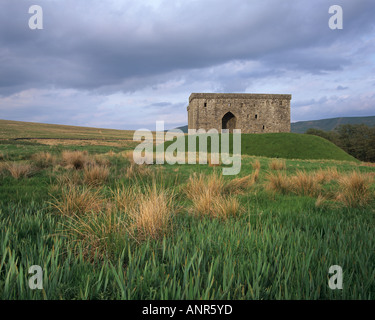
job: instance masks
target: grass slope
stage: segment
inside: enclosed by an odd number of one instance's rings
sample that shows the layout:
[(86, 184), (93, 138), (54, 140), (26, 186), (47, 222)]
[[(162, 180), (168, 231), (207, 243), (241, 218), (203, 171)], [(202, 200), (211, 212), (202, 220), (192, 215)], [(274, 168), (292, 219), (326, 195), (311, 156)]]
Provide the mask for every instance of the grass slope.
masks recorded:
[(50, 124), (16, 121), (4, 120), (0, 120), (0, 139), (35, 138), (65, 139), (132, 139), (134, 131), (126, 130), (103, 129), (99, 128), (82, 127), (74, 126)]
[[(357, 160), (335, 145), (327, 140), (317, 136), (291, 133), (269, 133), (265, 134), (241, 134), (241, 154), (244, 155), (258, 156), (274, 158), (297, 159), (321, 159), (345, 161), (359, 161)], [(167, 142), (165, 147), (170, 146), (172, 142)], [(186, 139), (186, 150), (188, 147), (188, 139)], [(208, 141), (208, 152), (211, 152), (209, 143)], [(234, 141), (231, 137), (229, 141)]]
[(290, 133), (271, 133), (267, 134), (256, 134), (258, 135), (248, 134), (242, 135), (242, 154), (259, 156), (283, 158), (290, 159), (326, 159), (346, 161), (357, 161), (357, 160), (335, 145), (327, 140), (320, 137), (309, 135)]
[(312, 128), (321, 130), (328, 131), (334, 130), (337, 126), (345, 124), (352, 124), (350, 125), (359, 124), (364, 124), (370, 127), (375, 126), (375, 116), (371, 116), (367, 117), (343, 117), (326, 119), (310, 121), (302, 121), (296, 122), (291, 124), (291, 131), (295, 133), (305, 133), (308, 129)]

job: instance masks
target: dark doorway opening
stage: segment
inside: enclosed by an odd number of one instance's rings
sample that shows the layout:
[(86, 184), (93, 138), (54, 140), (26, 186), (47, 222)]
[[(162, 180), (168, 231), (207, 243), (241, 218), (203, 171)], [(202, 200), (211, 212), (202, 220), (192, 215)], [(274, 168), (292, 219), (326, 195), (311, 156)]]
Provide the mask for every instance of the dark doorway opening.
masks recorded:
[(229, 129), (230, 132), (233, 132), (233, 129), (236, 129), (236, 117), (230, 112), (228, 112), (223, 116), (222, 121), (222, 129)]

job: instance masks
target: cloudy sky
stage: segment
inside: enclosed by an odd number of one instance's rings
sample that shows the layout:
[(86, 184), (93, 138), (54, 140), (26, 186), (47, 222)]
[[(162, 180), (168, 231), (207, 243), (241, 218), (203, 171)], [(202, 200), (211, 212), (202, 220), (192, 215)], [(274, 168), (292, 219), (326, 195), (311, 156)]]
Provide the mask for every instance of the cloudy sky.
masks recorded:
[[(122, 129), (155, 128), (155, 120), (164, 120), (167, 129), (186, 124), (188, 97), (193, 92), (212, 92), (283, 93), (292, 94), (292, 121), (309, 120), (343, 116), (375, 116), (375, 1), (371, 0), (180, 0), (107, 0), (0, 0), (0, 119), (16, 120)], [(30, 30), (28, 8), (35, 3), (43, 8), (43, 30)], [(340, 5), (343, 10), (343, 30), (331, 30), (327, 24), (331, 15), (328, 11), (331, 5)]]

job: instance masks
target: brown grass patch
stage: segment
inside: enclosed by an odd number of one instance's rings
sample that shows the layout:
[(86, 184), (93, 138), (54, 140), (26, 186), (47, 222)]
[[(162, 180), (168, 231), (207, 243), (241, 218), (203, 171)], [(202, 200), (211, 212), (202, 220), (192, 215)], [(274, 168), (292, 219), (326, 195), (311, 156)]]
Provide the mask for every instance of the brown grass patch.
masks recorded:
[(99, 154), (95, 155), (94, 154), (94, 159), (95, 163), (101, 166), (106, 166), (107, 168), (110, 164), (110, 160), (104, 155)]
[(184, 190), (189, 199), (193, 199), (198, 196), (204, 193), (209, 193), (213, 195), (222, 195), (225, 191), (226, 184), (222, 176), (214, 173), (209, 175), (206, 175), (202, 173), (198, 174), (194, 173), (189, 178), (186, 186)]
[(109, 176), (109, 169), (105, 166), (103, 166), (95, 164), (91, 164), (84, 167), (83, 178), (84, 182), (89, 185), (94, 186), (100, 185), (101, 184), (107, 181)]
[(295, 194), (309, 196), (317, 196), (320, 194), (321, 190), (321, 186), (318, 181), (318, 180), (315, 175), (306, 173), (307, 172), (303, 171), (298, 170), (295, 176), (290, 177), (290, 187)]
[(32, 155), (31, 159), (32, 159), (35, 165), (40, 168), (47, 168), (52, 166), (56, 163), (57, 157), (48, 152), (39, 152), (39, 153)]
[(375, 163), (367, 162), (363, 162), (359, 165), (361, 166), (370, 167), (375, 167)]
[(261, 167), (260, 161), (258, 160), (254, 160), (256, 161), (252, 162), (252, 164), (251, 164), (254, 170), (258, 170), (259, 171)]
[(145, 240), (146, 238), (159, 239), (169, 232), (172, 226), (171, 222), (173, 214), (175, 210), (173, 203), (173, 193), (169, 193), (164, 190), (158, 190), (155, 184), (144, 194), (138, 194), (136, 202), (136, 206), (132, 206), (128, 212), (128, 214), (131, 220), (131, 230), (133, 234), (133, 237), (141, 241)]
[(285, 170), (286, 168), (286, 164), (285, 160), (276, 159), (272, 160), (269, 164), (269, 168), (272, 170)]
[(123, 186), (119, 187), (114, 190), (112, 190), (112, 198), (117, 209), (123, 211), (127, 211), (132, 208), (135, 204), (136, 202), (137, 192), (140, 193), (140, 191), (138, 191), (137, 187), (133, 188), (127, 188)]
[(213, 218), (226, 219), (232, 216), (236, 216), (240, 211), (240, 206), (237, 198), (230, 196), (222, 196), (208, 192), (199, 195), (195, 195), (192, 199), (193, 203), (192, 211), (194, 215), (199, 216), (207, 216)]
[(330, 167), (326, 169), (320, 169), (314, 172), (316, 173), (314, 173), (316, 180), (320, 183), (326, 183), (336, 180), (340, 177), (340, 173), (337, 171), (337, 167)]
[(259, 175), (259, 170), (255, 170), (252, 174), (245, 176), (241, 178), (237, 178), (233, 179), (226, 183), (225, 188), (226, 191), (230, 193), (241, 193), (243, 192), (252, 186), (257, 182)]
[(111, 150), (105, 154), (108, 155), (106, 156), (113, 157), (117, 155), (113, 150)]
[(338, 181), (339, 183), (339, 190), (336, 196), (336, 200), (342, 203), (348, 207), (363, 207), (369, 204), (373, 199), (373, 195), (371, 191), (371, 184), (372, 180), (368, 175), (355, 171), (350, 173), (340, 177)]
[(133, 150), (127, 150), (129, 151), (125, 151), (120, 154), (126, 159), (132, 163), (134, 162), (133, 154)]
[(135, 163), (131, 163), (129, 167), (126, 168), (125, 176), (130, 179), (132, 178), (143, 177), (152, 175), (152, 170), (149, 166), (145, 164), (139, 165)]
[(269, 173), (266, 178), (266, 189), (270, 191), (277, 192), (284, 194), (285, 194), (289, 193), (292, 189), (292, 187), (290, 179), (286, 174), (285, 172), (278, 172), (274, 173)]
[(200, 175), (194, 174), (190, 176), (187, 184), (184, 190), (188, 198), (192, 200), (193, 206), (192, 211), (194, 215), (203, 216), (207, 216), (215, 218), (225, 219), (229, 217), (238, 214), (240, 210), (240, 206), (237, 198), (226, 194), (229, 192), (235, 193), (251, 184), (251, 177), (247, 176), (242, 178), (234, 179), (230, 182), (226, 183), (222, 176), (215, 173), (210, 175), (198, 174)]
[(118, 188), (112, 192), (112, 198), (117, 210), (126, 213), (130, 220), (128, 227), (126, 227), (129, 234), (138, 241), (142, 241), (149, 237), (153, 239), (158, 239), (165, 235), (172, 227), (171, 220), (173, 215), (177, 210), (173, 202), (174, 197), (174, 193), (164, 190), (158, 190), (156, 184), (154, 183), (143, 193), (138, 185), (130, 189), (123, 186)]
[(53, 201), (50, 203), (56, 210), (60, 215), (66, 216), (81, 215), (90, 212), (99, 212), (102, 210), (104, 203), (102, 198), (100, 195), (100, 190), (95, 191), (90, 188), (80, 188), (73, 185), (69, 185), (62, 189), (62, 193), (60, 199), (53, 197)]
[(58, 186), (61, 187), (67, 186), (67, 185), (71, 186), (76, 185), (81, 185), (83, 184), (83, 180), (81, 175), (80, 172), (76, 171), (67, 171), (69, 172), (64, 172), (56, 177), (56, 181)]
[(26, 178), (27, 177), (31, 175), (33, 171), (33, 168), (31, 164), (25, 163), (10, 162), (5, 164), (6, 168), (9, 172), (13, 178), (18, 179), (22, 177)]
[(62, 157), (63, 163), (65, 166), (70, 167), (77, 169), (82, 169), (90, 162), (90, 158), (87, 152), (85, 151), (63, 151), (62, 153)]

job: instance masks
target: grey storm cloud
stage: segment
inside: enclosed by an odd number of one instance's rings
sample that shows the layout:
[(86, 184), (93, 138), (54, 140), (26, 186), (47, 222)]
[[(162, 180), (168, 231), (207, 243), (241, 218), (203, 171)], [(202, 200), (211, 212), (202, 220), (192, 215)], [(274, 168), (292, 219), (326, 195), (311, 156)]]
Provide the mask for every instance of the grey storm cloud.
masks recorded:
[[(19, 120), (135, 129), (142, 125), (153, 127), (156, 120), (164, 119), (170, 128), (186, 124), (186, 108), (190, 92), (229, 92), (292, 93), (292, 119), (297, 120), (311, 120), (324, 116), (371, 115), (375, 112), (373, 54), (375, 50), (374, 24), (375, 1), (371, 0), (232, 0), (127, 0), (37, 0), (0, 0), (0, 118)], [(328, 26), (329, 15), (328, 8), (332, 5), (342, 5), (344, 13), (344, 30), (330, 30)], [(29, 7), (36, 4), (43, 8), (44, 30), (29, 30)]]
[[(44, 29), (36, 31), (28, 28), (28, 8), (32, 3), (28, 1), (3, 0), (0, 12), (0, 95), (7, 95), (28, 88), (52, 87), (56, 88), (99, 89), (132, 91), (149, 84), (151, 76), (156, 84), (158, 76), (179, 70), (189, 71), (217, 65), (236, 60), (254, 60), (262, 62), (275, 72), (281, 68), (298, 69), (313, 73), (337, 70), (350, 63), (347, 51), (351, 42), (364, 32), (372, 30), (374, 23), (375, 2), (370, 0), (352, 1), (337, 1), (331, 4), (342, 4), (351, 9), (345, 10), (345, 28), (338, 33), (330, 32), (327, 26), (329, 1), (323, 0), (311, 2), (294, 0), (286, 1), (220, 1), (216, 0), (194, 1), (161, 1), (157, 8), (139, 1), (103, 1), (91, 0), (39, 1), (44, 13)], [(340, 49), (335, 51), (333, 44)]]

